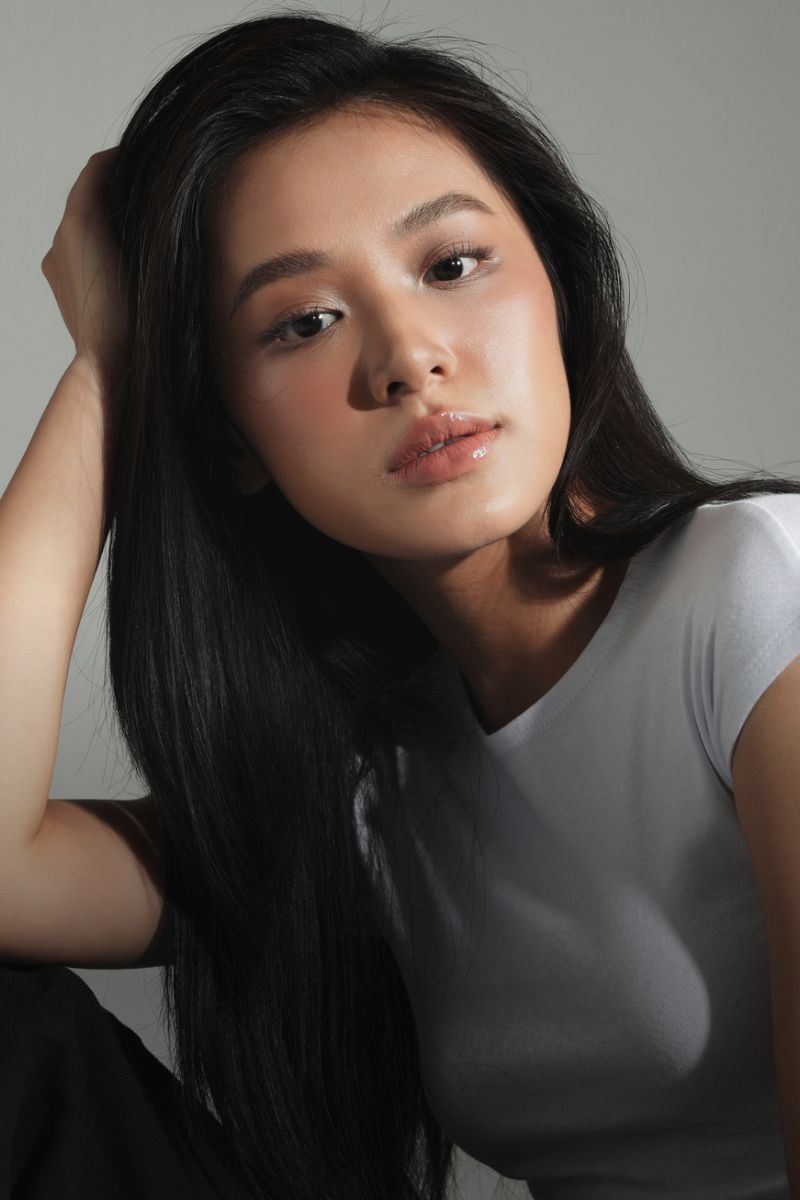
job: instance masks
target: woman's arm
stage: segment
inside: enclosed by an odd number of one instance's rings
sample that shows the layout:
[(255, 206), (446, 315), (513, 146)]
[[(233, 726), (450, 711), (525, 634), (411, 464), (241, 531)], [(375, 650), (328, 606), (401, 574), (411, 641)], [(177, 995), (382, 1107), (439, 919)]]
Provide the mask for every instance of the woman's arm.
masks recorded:
[(732, 769), (735, 805), (763, 903), (769, 963), (776, 1080), (791, 1199), (800, 1200), (800, 657), (792, 661), (759, 698), (744, 724), (733, 752)]
[(107, 466), (115, 437), (111, 381), (124, 358), (125, 326), (119, 258), (104, 219), (105, 187), (115, 151), (106, 151), (91, 157), (71, 190), (61, 222), (41, 265), (75, 345), (75, 357), (64, 372), (0, 501), (0, 957), (88, 965), (142, 965), (153, 951), (162, 913), (162, 863), (152, 805), (147, 797), (128, 805), (105, 801), (74, 802), (49, 798), (70, 658), (107, 533)]
[(35, 963), (56, 962), (78, 967), (125, 967), (162, 965), (170, 961), (170, 950), (164, 939), (163, 862), (151, 797), (130, 801), (48, 799), (42, 824), (33, 840), (9, 860), (0, 882), (0, 958)]
[(30, 841), (42, 823), (56, 759), (64, 694), (75, 638), (103, 547), (103, 450), (105, 406), (88, 366), (76, 358), (64, 373), (0, 502), (0, 869), (7, 868), (7, 859)]
[[(105, 404), (89, 365), (75, 359), (62, 378), (7, 489), (0, 500), (0, 958), (39, 962), (56, 961), (78, 966), (143, 965), (166, 960), (167, 948), (156, 944), (163, 908), (157, 826), (149, 797), (129, 804), (106, 801), (72, 802), (48, 798), (57, 749), (67, 674), (75, 638), (104, 542), (103, 483)], [(133, 815), (143, 818), (148, 840)]]

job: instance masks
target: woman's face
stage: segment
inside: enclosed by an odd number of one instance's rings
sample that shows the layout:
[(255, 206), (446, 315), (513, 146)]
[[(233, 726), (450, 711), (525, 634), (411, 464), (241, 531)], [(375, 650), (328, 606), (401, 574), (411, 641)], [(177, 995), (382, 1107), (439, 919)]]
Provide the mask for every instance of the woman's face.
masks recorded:
[[(459, 142), (446, 132), (434, 132), (416, 118), (374, 105), (332, 113), (309, 127), (279, 135), (246, 153), (214, 213), (211, 297), (220, 384), (229, 414), (253, 451), (241, 468), (241, 487), (252, 492), (271, 477), (296, 511), (323, 533), (372, 557), (427, 561), (466, 553), (539, 523), (565, 452), (570, 422), (569, 393), (559, 344), (554, 296), (545, 270), (523, 221)], [(484, 454), (456, 477), (421, 484), (403, 479), (389, 469), (396, 448), (419, 418), (448, 412), (473, 414), (500, 426)], [(432, 220), (416, 220), (401, 234), (394, 227), (415, 208), (451, 193), (469, 194), (486, 207), (453, 205)], [(263, 270), (236, 304), (243, 280), (256, 266), (292, 252), (292, 272)], [(325, 264), (309, 262), (309, 252), (325, 256)]]

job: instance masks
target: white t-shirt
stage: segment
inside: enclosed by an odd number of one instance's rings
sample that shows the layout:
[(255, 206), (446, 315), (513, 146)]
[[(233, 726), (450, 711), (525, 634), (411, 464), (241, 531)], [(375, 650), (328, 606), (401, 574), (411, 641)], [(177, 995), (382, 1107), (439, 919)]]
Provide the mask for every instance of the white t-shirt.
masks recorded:
[[(365, 908), (392, 948), (408, 990), (419, 1038), (423, 1083), (432, 1111), (453, 1142), (503, 1175), (526, 1180), (536, 1200), (788, 1200), (788, 1190), (774, 1072), (768, 965), (761, 900), (733, 801), (730, 763), (738, 732), (761, 693), (800, 652), (800, 493), (700, 506), (632, 558), (613, 606), (578, 659), (546, 694), (500, 730), (484, 733), (454, 662), (442, 650), (419, 674), (422, 688), (441, 698), (441, 716), (396, 747), (403, 802), (394, 825), (371, 788), (363, 787), (357, 805), (364, 858)], [(388, 903), (375, 888), (380, 877), (388, 890)]]

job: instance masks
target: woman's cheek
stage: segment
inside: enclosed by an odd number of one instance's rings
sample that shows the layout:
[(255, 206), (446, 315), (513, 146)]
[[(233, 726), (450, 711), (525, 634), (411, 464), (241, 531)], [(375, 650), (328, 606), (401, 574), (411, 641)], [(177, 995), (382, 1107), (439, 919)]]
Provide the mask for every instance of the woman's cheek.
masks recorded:
[(507, 371), (509, 377), (521, 373), (525, 375), (527, 383), (538, 391), (545, 392), (556, 386), (559, 391), (564, 380), (564, 367), (558, 331), (557, 319), (552, 290), (528, 288), (515, 291), (501, 303), (492, 306), (487, 327), (487, 345), (491, 347), (494, 369)]

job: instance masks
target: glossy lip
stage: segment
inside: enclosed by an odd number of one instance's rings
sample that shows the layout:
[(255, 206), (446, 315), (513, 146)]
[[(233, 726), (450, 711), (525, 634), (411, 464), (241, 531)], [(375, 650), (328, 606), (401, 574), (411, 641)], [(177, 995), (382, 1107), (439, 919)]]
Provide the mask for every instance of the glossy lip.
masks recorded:
[(474, 469), (488, 453), (501, 432), (500, 426), (495, 427), (456, 438), (445, 445), (427, 454), (420, 454), (392, 473), (392, 478), (399, 485), (436, 485), (455, 479)]
[(413, 461), (422, 453), (429, 450), (435, 445), (450, 439), (490, 430), (497, 427), (499, 423), (468, 412), (456, 412), (448, 411), (422, 418), (415, 422), (404, 439), (397, 446), (388, 468), (389, 472), (394, 472)]

